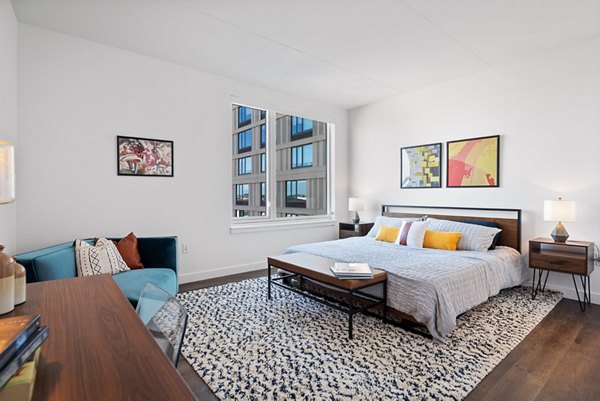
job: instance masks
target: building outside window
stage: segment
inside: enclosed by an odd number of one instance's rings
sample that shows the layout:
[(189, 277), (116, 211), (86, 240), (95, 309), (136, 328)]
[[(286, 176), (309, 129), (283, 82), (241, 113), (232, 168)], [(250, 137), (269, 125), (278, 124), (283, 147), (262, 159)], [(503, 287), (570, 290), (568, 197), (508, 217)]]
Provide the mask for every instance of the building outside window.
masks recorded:
[[(329, 187), (328, 183), (329, 157), (328, 142), (330, 129), (329, 124), (300, 116), (278, 113), (274, 111), (232, 104), (232, 118), (234, 122), (238, 121), (240, 113), (253, 116), (250, 123), (240, 128), (234, 123), (232, 134), (234, 141), (232, 156), (233, 173), (232, 178), (234, 198), (232, 202), (232, 217), (236, 219), (251, 219), (265, 221), (277, 219), (325, 216), (329, 215)], [(243, 210), (245, 214), (239, 214), (237, 210)], [(239, 111), (242, 107), (249, 110)], [(238, 205), (245, 205), (241, 209)]]
[(307, 144), (305, 145), (297, 146), (291, 148), (291, 169), (307, 167), (312, 167), (313, 163), (313, 144)]
[(251, 151), (252, 145), (252, 130), (247, 130), (242, 132), (238, 133), (238, 153), (241, 153)]
[(252, 172), (252, 156), (242, 158), (238, 159), (238, 175), (244, 175), (251, 174)]
[(248, 205), (249, 203), (249, 184), (237, 184), (236, 187), (236, 205)]
[(241, 127), (247, 125), (251, 123), (252, 115), (252, 108), (242, 106), (238, 108), (238, 127)]

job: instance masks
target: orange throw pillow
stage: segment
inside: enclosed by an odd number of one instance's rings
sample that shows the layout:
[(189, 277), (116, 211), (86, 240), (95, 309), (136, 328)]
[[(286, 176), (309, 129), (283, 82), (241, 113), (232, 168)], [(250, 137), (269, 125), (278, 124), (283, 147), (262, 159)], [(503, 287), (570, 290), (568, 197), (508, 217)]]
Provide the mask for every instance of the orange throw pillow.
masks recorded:
[(119, 252), (126, 263), (131, 269), (140, 269), (144, 267), (141, 261), (141, 258), (138, 249), (138, 242), (136, 237), (132, 231), (125, 237), (120, 240), (115, 244)]

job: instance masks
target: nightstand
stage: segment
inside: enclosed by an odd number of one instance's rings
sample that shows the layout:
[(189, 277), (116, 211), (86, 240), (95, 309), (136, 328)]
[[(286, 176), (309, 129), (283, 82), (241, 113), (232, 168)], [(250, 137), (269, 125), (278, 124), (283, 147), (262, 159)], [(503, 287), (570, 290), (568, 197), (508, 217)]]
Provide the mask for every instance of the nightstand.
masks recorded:
[[(532, 298), (533, 300), (539, 291), (544, 291), (550, 271), (571, 274), (581, 310), (585, 312), (586, 304), (591, 303), (591, 288), (589, 275), (594, 271), (594, 243), (583, 241), (567, 241), (563, 243), (559, 243), (550, 238), (537, 238), (529, 241), (529, 267), (534, 270), (532, 292)], [(580, 298), (576, 277), (578, 275), (583, 289), (583, 298)], [(546, 276), (542, 284), (543, 272), (546, 271)]]
[(373, 227), (374, 223), (360, 223), (356, 224), (352, 223), (345, 223), (339, 222), (339, 238), (341, 239), (350, 237), (354, 237), (365, 236), (372, 227)]

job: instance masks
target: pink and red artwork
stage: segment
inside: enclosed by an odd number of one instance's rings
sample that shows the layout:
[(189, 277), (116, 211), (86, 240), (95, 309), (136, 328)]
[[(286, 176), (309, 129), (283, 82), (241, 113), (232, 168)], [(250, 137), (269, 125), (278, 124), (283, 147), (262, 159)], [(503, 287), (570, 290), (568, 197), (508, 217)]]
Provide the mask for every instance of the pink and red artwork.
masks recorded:
[(447, 187), (499, 187), (499, 135), (447, 142)]
[(173, 141), (159, 140), (155, 139), (131, 137), (117, 136), (118, 156), (118, 175), (156, 176), (173, 177)]

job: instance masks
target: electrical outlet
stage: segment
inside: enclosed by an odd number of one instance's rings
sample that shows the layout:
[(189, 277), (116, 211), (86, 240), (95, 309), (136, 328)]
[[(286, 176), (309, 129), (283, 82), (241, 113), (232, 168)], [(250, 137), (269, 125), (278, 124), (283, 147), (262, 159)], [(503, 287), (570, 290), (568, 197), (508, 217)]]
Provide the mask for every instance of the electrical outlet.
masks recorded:
[(188, 243), (182, 243), (182, 253), (188, 253), (190, 252), (189, 245)]

